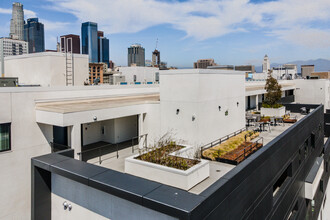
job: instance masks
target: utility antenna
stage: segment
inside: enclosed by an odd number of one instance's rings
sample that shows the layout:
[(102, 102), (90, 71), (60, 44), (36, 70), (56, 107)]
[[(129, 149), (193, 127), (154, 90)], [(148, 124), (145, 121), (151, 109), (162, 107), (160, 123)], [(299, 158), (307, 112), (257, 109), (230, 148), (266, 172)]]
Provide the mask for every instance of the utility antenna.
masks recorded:
[(155, 50), (157, 49), (158, 45), (158, 39), (157, 37)]

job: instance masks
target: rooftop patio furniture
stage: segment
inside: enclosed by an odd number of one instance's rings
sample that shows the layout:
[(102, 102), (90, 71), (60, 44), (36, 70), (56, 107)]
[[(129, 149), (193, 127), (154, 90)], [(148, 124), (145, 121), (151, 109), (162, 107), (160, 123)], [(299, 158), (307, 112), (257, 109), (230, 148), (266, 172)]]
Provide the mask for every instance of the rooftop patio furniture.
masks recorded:
[(301, 114), (307, 115), (305, 114), (307, 114), (307, 110), (306, 107), (302, 107), (301, 109), (300, 107)]

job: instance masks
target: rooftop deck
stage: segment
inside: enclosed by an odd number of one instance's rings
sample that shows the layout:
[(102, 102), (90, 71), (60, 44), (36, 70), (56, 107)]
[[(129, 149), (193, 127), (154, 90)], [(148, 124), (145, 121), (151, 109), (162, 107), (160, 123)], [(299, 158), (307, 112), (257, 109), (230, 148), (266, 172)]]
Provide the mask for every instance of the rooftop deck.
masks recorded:
[[(124, 173), (125, 171), (125, 158), (134, 155), (138, 155), (138, 145), (134, 145), (135, 152), (133, 154), (132, 149), (132, 145), (128, 142), (127, 142), (120, 145), (118, 153), (119, 157), (116, 157), (117, 153), (114, 145), (112, 146), (112, 150), (105, 154), (100, 157), (96, 157), (87, 160), (87, 162), (100, 166), (118, 171)], [(218, 180), (231, 170), (237, 166), (229, 164), (215, 161), (210, 161), (210, 176), (206, 179), (195, 186), (188, 191), (195, 194), (199, 194), (209, 187)], [(270, 126), (270, 130), (262, 131), (259, 137), (263, 137), (263, 146), (267, 145), (271, 141), (293, 125), (289, 123), (285, 123), (283, 124), (279, 124), (276, 126)], [(298, 121), (302, 119), (305, 115), (297, 113), (291, 113), (292, 116), (297, 116)], [(252, 127), (247, 128), (252, 130)]]

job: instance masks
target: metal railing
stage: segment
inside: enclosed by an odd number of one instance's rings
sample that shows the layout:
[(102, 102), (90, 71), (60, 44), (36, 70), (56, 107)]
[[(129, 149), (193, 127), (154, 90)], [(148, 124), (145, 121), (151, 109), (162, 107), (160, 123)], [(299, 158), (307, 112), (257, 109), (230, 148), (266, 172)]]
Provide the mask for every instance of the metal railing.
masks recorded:
[(70, 147), (66, 145), (59, 144), (52, 142), (49, 143), (51, 147), (51, 152), (53, 153), (64, 150), (70, 149)]
[(240, 161), (238, 159), (242, 157), (244, 158), (241, 161), (245, 160), (247, 157), (251, 155), (251, 151), (252, 153), (254, 149), (256, 151), (259, 149), (257, 148), (260, 140), (261, 140), (261, 146), (263, 146), (263, 137), (259, 137), (258, 139), (250, 144), (240, 151), (238, 153), (239, 157), (238, 155), (235, 159), (232, 160), (236, 161)]
[[(139, 145), (139, 144), (142, 138), (143, 140), (143, 146), (146, 150), (147, 148), (147, 138), (148, 134), (142, 134), (144, 135), (140, 135), (136, 137), (132, 138), (132, 153), (134, 153), (134, 147), (135, 145)], [(134, 141), (137, 140), (137, 144), (134, 144)]]
[(83, 154), (94, 152), (95, 152), (97, 156), (92, 158), (99, 158), (99, 164), (103, 163), (101, 162), (103, 161), (111, 158), (113, 157), (107, 158), (102, 160), (103, 153), (109, 154), (114, 152), (107, 152), (103, 149), (107, 148), (107, 149), (111, 146), (115, 146), (116, 148), (115, 153), (116, 151), (116, 157), (119, 158), (119, 153), (118, 144), (106, 144), (108, 145), (101, 146), (96, 148), (90, 149), (83, 151), (82, 151), (76, 154), (79, 156), (79, 160), (83, 160)]
[(228, 135), (216, 140), (209, 143), (201, 147), (201, 155), (203, 155), (203, 151), (207, 149), (212, 148), (214, 146), (216, 146), (229, 139), (230, 138), (235, 136), (247, 130), (245, 126), (244, 128), (243, 128)]

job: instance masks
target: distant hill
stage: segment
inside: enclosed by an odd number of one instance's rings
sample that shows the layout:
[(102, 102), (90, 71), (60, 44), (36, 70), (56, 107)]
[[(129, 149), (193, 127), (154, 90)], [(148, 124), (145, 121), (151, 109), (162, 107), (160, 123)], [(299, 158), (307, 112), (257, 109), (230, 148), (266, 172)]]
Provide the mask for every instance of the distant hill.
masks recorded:
[[(297, 64), (298, 72), (299, 74), (301, 71), (301, 65), (315, 65), (315, 71), (319, 72), (320, 71), (330, 71), (330, 60), (322, 59), (316, 59), (316, 60), (298, 61), (286, 62), (289, 64)], [(280, 65), (287, 64), (285, 63), (281, 63), (283, 64), (277, 63), (273, 63), (271, 64), (271, 68), (274, 67), (279, 67)], [(262, 72), (262, 66), (256, 66), (256, 72)]]

